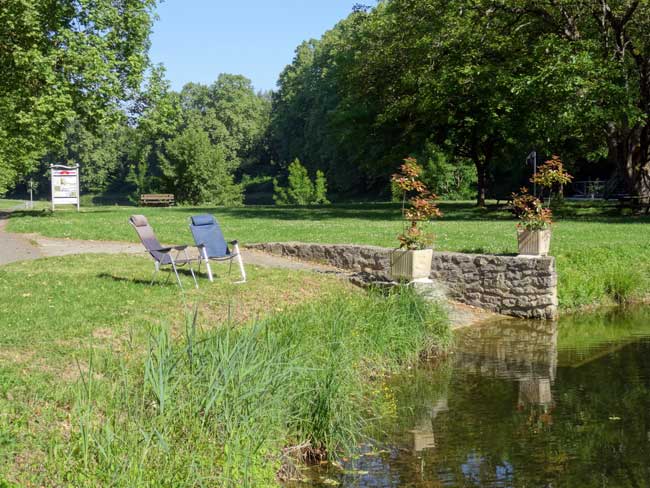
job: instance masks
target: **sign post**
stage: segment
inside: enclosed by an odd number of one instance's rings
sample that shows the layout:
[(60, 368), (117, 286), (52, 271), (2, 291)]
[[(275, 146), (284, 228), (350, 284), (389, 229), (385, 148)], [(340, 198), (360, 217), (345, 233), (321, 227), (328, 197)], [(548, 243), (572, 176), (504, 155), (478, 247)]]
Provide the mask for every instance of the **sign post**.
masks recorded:
[(80, 206), (79, 177), (79, 164), (74, 166), (56, 165), (50, 165), (51, 175), (51, 180), (52, 210), (54, 210), (56, 205), (76, 205), (79, 212)]

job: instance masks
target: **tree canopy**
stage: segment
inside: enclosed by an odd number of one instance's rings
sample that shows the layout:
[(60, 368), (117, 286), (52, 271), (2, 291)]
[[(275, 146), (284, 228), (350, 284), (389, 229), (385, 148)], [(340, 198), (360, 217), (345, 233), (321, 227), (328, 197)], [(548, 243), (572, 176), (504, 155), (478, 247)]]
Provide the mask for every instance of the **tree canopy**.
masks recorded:
[[(286, 179), (291, 161), (300, 160), (311, 180), (321, 173), (331, 196), (359, 195), (390, 196), (390, 177), (406, 157), (416, 157), (424, 166), (423, 178), (444, 197), (468, 197), (472, 191), (481, 206), (489, 196), (502, 197), (530, 182), (531, 170), (525, 166), (526, 155), (535, 149), (542, 159), (558, 153), (572, 173), (619, 178), (621, 191), (650, 200), (650, 0), (382, 0), (373, 7), (359, 6), (319, 39), (306, 40), (296, 48), (294, 59), (280, 74), (275, 92), (256, 93), (250, 81), (242, 75), (222, 74), (211, 84), (188, 83), (178, 93), (171, 90), (162, 66), (150, 66), (146, 55), (155, 0), (28, 2), (9, 0), (0, 13), (0, 88), (0, 193), (12, 187), (16, 180), (50, 159), (82, 162), (84, 190), (173, 191), (184, 177), (179, 171), (203, 175), (191, 184), (205, 187), (179, 192), (180, 201), (218, 201), (213, 182), (202, 183), (208, 173), (236, 192), (243, 190), (238, 181)], [(198, 143), (196, 155), (180, 149)]]
[(0, 135), (0, 193), (4, 193), (19, 177), (35, 167), (38, 161), (48, 150), (61, 144), (67, 127), (76, 120), (91, 130), (115, 113), (114, 109), (140, 86), (143, 73), (148, 63), (147, 54), (155, 0), (97, 0), (90, 2), (75, 0), (51, 0), (31, 2), (20, 0), (5, 0), (0, 9)]

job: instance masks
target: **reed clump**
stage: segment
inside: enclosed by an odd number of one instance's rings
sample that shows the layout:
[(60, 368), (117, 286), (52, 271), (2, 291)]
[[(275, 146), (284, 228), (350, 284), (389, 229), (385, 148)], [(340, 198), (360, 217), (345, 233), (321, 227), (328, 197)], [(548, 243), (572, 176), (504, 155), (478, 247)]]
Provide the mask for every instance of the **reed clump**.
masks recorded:
[(120, 362), (111, 381), (94, 386), (92, 369), (84, 376), (74, 416), (77, 423), (71, 438), (73, 448), (58, 460), (67, 467), (64, 481), (79, 486), (276, 486), (278, 472), (290, 461), (286, 453), (299, 453), (295, 457), (308, 461), (346, 454), (368, 430), (368, 424), (386, 410), (373, 382), (416, 361), (422, 352), (447, 345), (451, 337), (442, 308), (423, 301), (414, 291), (402, 288), (388, 293), (343, 291), (243, 327), (225, 326), (203, 333), (196, 318), (189, 320), (183, 341), (173, 341), (167, 328), (153, 329), (144, 363), (136, 367)]

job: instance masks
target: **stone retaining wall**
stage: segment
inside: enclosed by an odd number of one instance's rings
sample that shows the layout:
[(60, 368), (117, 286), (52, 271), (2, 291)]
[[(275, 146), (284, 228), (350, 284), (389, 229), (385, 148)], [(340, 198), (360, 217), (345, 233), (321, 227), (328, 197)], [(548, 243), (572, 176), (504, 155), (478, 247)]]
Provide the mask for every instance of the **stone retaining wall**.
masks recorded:
[[(557, 315), (557, 278), (554, 257), (531, 257), (486, 255), (445, 252), (434, 252), (430, 278), (443, 286), (448, 297), (463, 303), (510, 316), (540, 319), (551, 319)], [(371, 246), (310, 244), (300, 243), (264, 243), (250, 245), (246, 247), (271, 253), (330, 265), (343, 269), (369, 273), (386, 280), (390, 279), (390, 255), (394, 249)]]

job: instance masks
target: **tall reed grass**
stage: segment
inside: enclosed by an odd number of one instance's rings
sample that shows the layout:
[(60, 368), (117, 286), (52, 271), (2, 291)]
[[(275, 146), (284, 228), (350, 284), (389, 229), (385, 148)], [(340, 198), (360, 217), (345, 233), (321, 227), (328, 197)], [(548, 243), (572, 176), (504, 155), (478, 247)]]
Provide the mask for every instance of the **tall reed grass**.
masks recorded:
[(121, 363), (113, 378), (95, 386), (92, 371), (84, 375), (75, 414), (77, 425), (72, 438), (74, 447), (61, 462), (67, 467), (65, 481), (75, 486), (195, 486), (256, 487), (277, 485), (276, 475), (283, 461), (281, 453), (287, 446), (302, 445), (333, 457), (348, 451), (367, 430), (365, 425), (381, 411), (374, 395), (373, 379), (413, 363), (424, 350), (444, 346), (451, 338), (442, 310), (420, 299), (412, 290), (404, 289), (386, 294), (341, 292), (315, 303), (307, 304), (239, 329), (227, 325), (208, 332), (198, 331), (196, 318), (189, 320), (184, 339), (174, 343), (165, 327), (153, 331), (143, 366)]

